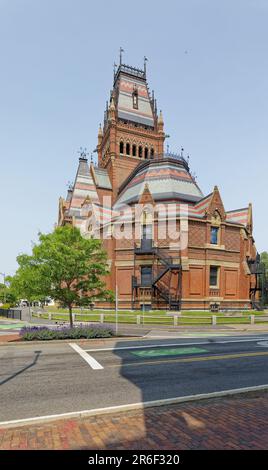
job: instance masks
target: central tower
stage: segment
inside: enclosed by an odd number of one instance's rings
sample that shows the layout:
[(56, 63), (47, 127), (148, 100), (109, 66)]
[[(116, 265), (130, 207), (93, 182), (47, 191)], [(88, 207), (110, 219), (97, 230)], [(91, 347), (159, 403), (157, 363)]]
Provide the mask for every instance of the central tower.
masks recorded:
[(110, 99), (106, 106), (103, 126), (99, 126), (97, 152), (98, 150), (98, 163), (99, 167), (107, 169), (110, 177), (113, 189), (113, 200), (117, 196), (119, 187), (126, 179), (138, 164), (147, 159), (153, 159), (162, 158), (164, 151), (164, 143), (165, 137), (162, 111), (158, 117), (156, 101), (154, 97), (154, 93), (150, 94), (146, 76), (146, 57), (144, 63), (144, 69), (140, 69), (123, 64), (120, 56), (120, 63), (118, 67), (115, 66), (113, 88), (110, 93)]

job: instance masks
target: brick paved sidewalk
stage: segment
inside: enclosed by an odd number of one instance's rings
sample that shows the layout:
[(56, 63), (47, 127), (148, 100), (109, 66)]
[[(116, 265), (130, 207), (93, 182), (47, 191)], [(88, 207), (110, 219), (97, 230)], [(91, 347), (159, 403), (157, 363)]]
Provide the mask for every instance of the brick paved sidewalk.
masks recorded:
[(257, 449), (268, 449), (268, 393), (263, 392), (258, 394), (242, 395), (230, 398), (223, 398), (148, 409), (141, 411), (137, 411), (77, 419), (62, 420), (48, 424), (6, 429), (0, 429), (0, 449), (130, 449)]

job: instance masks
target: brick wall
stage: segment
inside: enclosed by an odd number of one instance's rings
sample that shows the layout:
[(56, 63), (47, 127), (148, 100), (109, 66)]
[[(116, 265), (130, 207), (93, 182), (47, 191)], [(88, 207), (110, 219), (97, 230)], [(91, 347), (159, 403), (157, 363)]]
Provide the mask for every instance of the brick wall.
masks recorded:
[(224, 239), (225, 248), (228, 250), (234, 250), (239, 251), (240, 249), (240, 230), (236, 227), (234, 227), (226, 226), (225, 231), (225, 241)]
[(189, 221), (189, 245), (198, 246), (204, 246), (206, 242), (206, 225), (203, 223), (199, 222)]

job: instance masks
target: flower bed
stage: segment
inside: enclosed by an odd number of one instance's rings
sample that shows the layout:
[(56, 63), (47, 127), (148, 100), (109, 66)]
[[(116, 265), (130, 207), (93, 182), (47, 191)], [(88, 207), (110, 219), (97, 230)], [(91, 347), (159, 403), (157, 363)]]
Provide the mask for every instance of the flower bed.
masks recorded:
[(93, 325), (89, 326), (79, 325), (81, 326), (69, 327), (67, 326), (55, 328), (49, 328), (44, 326), (38, 327), (23, 327), (20, 331), (20, 335), (23, 341), (43, 340), (50, 340), (73, 339), (82, 339), (103, 338), (107, 338), (111, 337), (115, 335), (114, 329), (108, 325)]

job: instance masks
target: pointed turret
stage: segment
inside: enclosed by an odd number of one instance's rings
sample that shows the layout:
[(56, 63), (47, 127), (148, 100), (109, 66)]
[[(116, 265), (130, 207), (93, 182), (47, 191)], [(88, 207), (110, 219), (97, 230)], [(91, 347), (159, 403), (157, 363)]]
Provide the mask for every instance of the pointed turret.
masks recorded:
[(251, 234), (253, 231), (253, 222), (252, 207), (252, 203), (249, 203), (248, 209), (247, 224), (247, 228)]
[(115, 119), (115, 109), (116, 111), (114, 99), (113, 93), (111, 97), (111, 101), (110, 103), (108, 117), (109, 115), (109, 121), (114, 121)]
[(101, 124), (99, 124), (98, 135), (98, 139), (99, 143), (101, 143), (103, 136), (103, 132)]
[(161, 109), (159, 114), (158, 121), (158, 128), (159, 132), (165, 133), (164, 132), (164, 123), (162, 110)]

